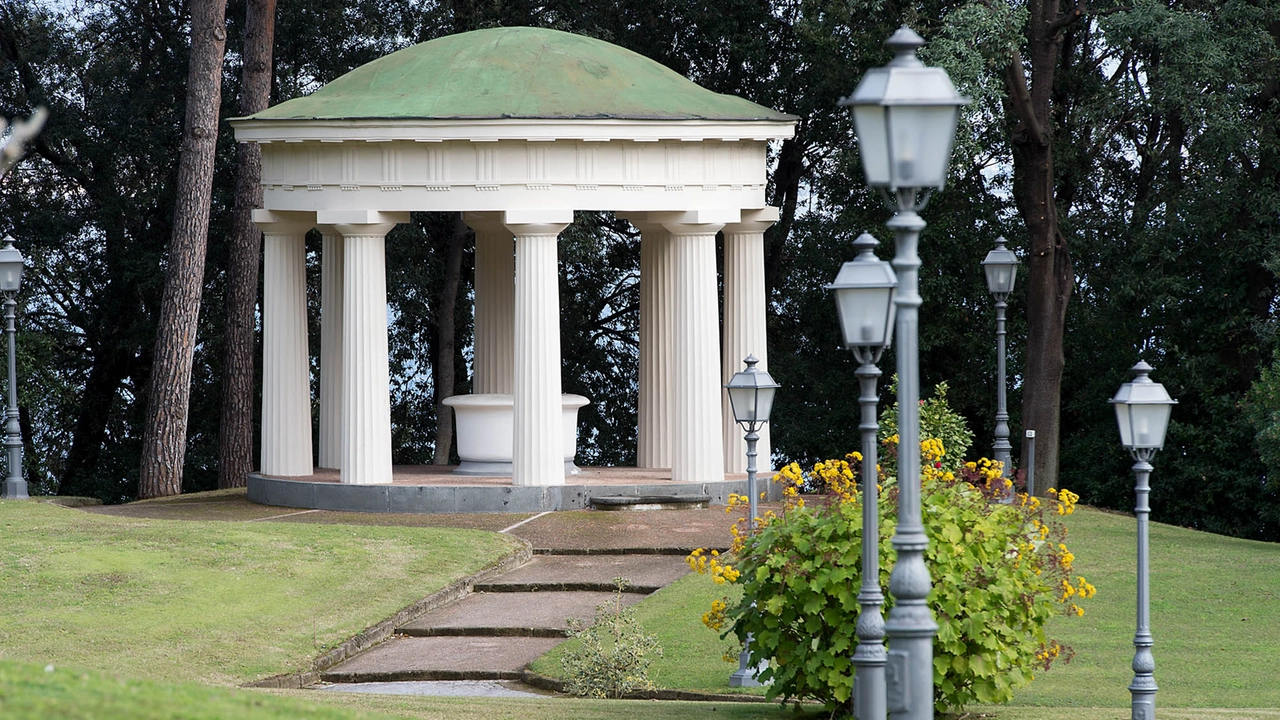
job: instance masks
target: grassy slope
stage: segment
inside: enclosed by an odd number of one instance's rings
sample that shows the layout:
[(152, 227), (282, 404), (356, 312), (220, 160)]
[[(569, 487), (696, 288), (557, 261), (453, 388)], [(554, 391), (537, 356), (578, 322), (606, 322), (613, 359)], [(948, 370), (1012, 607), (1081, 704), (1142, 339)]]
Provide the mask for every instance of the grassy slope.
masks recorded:
[[(1165, 525), (1152, 525), (1152, 622), (1161, 708), (1280, 708), (1280, 682), (1275, 682), (1273, 665), (1280, 647), (1280, 545), (1233, 539)], [(1074, 647), (1078, 656), (1069, 664), (1059, 664), (1015, 695), (1018, 705), (1117, 708), (1128, 706), (1135, 598), (1135, 519), (1081, 507), (1068, 521), (1069, 546), (1076, 555), (1075, 570), (1098, 586), (1098, 596), (1088, 602), (1084, 618), (1058, 618), (1050, 628), (1050, 635)], [(666, 651), (664, 659), (654, 665), (651, 675), (658, 686), (726, 693), (730, 666), (719, 659), (725, 644), (698, 621), (720, 590), (705, 577), (689, 576), (636, 605), (637, 615), (648, 630), (658, 634)], [(557, 651), (536, 661), (534, 669), (547, 674), (560, 675)]]
[(185, 522), (108, 517), (36, 502), (0, 502), (0, 536), (4, 537), (0, 572), (0, 658), (124, 672), (133, 677), (229, 684), (308, 667), (316, 655), (463, 575), (473, 572), (516, 547), (506, 537), (489, 533), (438, 529), (268, 523)]
[[(1280, 708), (1280, 682), (1276, 681), (1274, 664), (1280, 653), (1280, 545), (1229, 538), (1155, 523), (1151, 527), (1151, 607), (1159, 707), (1225, 707)], [(1084, 508), (1069, 518), (1068, 544), (1077, 557), (1075, 569), (1098, 587), (1098, 596), (1088, 603), (1084, 618), (1056, 620), (1050, 630), (1052, 635), (1075, 648), (1078, 656), (1068, 665), (1052, 669), (1016, 695), (1018, 704), (1069, 706), (1127, 706), (1135, 626), (1136, 522), (1133, 518)]]

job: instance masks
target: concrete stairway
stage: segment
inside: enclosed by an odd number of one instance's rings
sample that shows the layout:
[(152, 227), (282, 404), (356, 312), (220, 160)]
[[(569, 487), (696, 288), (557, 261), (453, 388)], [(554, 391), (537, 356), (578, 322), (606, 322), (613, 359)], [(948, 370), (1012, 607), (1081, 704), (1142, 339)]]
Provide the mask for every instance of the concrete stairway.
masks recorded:
[(473, 592), (456, 602), (431, 611), (397, 628), (394, 637), (320, 674), (322, 680), (334, 683), (375, 682), (406, 680), (483, 680), (520, 679), (527, 664), (563, 641), (569, 617), (590, 622), (596, 606), (613, 598), (614, 578), (623, 577), (630, 581), (622, 602), (631, 605), (689, 572), (682, 555), (662, 554), (548, 554), (542, 550), (527, 563), (514, 570), (476, 585)]

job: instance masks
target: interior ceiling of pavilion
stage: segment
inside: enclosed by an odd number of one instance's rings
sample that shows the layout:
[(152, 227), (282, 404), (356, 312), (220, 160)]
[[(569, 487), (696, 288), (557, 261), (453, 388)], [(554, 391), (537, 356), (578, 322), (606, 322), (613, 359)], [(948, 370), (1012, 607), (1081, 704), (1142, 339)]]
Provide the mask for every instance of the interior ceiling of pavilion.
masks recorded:
[(735, 96), (713, 93), (649, 58), (604, 41), (550, 29), (506, 26), (461, 33), (414, 45), (366, 64), (330, 82), (311, 95), (284, 102), (250, 117), (257, 120), (381, 120), (612, 119), (638, 120), (787, 121), (795, 118)]

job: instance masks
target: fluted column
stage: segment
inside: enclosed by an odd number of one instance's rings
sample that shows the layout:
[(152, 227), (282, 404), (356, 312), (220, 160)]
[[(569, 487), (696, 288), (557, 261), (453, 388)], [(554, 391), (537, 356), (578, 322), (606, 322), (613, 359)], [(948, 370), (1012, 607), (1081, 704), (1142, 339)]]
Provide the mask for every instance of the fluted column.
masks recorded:
[(475, 251), (473, 392), (511, 394), (513, 390), (514, 356), (514, 292), (515, 258), (512, 232), (503, 224), (501, 213), (475, 212), (464, 214), (464, 220), (476, 233)]
[[(722, 383), (728, 383), (734, 374), (744, 368), (743, 361), (748, 355), (756, 355), (759, 370), (768, 370), (766, 319), (766, 293), (764, 271), (764, 233), (778, 218), (778, 208), (768, 208), (744, 212), (740, 223), (727, 224), (724, 228), (723, 301), (723, 333), (721, 371)], [(732, 473), (746, 473), (746, 445), (742, 428), (736, 423), (728, 396), (722, 396), (721, 407), (725, 470)], [(758, 463), (766, 474), (772, 468), (769, 424), (765, 424), (758, 432)]]
[(642, 232), (640, 267), (640, 305), (637, 466), (644, 468), (670, 468), (672, 464), (672, 395), (673, 391), (672, 370), (672, 271), (673, 254), (669, 232), (659, 224), (645, 222), (641, 217), (628, 218)]
[(543, 486), (564, 485), (564, 458), (562, 438), (561, 368), (557, 247), (558, 235), (572, 220), (572, 212), (506, 212), (506, 225), (515, 237), (514, 349), (515, 362), (513, 388), (514, 404), (513, 484)]
[(343, 237), (344, 246), (342, 375), (341, 482), (351, 484), (375, 484), (392, 482), (389, 388), (389, 366), (385, 262), (385, 235), (395, 226), (395, 222), (353, 224), (338, 224), (334, 227)]
[(334, 469), (341, 467), (342, 380), (344, 263), (343, 238), (332, 226), (322, 226), (320, 230), (322, 235), (321, 318), (320, 339), (319, 406), (320, 418), (319, 422), (318, 467)]
[(720, 426), (722, 385), (720, 381), (719, 342), (715, 237), (723, 225), (719, 223), (697, 223), (663, 222), (671, 234), (672, 276), (673, 347), (672, 480), (694, 482), (721, 481), (724, 474), (722, 435)]
[(257, 212), (254, 219), (264, 234), (263, 283), (263, 380), (261, 473), (275, 476), (304, 476), (313, 473), (307, 318), (306, 309), (305, 234), (315, 222), (304, 220), (270, 220), (271, 213)]

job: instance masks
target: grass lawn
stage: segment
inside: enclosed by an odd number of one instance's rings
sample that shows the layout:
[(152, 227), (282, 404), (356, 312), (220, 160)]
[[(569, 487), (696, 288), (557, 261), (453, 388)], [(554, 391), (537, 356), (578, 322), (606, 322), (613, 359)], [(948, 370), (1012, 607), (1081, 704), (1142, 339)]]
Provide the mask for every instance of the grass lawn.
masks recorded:
[[(1280, 545), (1234, 539), (1155, 523), (1151, 532), (1152, 629), (1155, 637), (1156, 679), (1160, 689), (1156, 703), (1162, 717), (1179, 717), (1170, 708), (1280, 708), (1280, 683), (1275, 680), (1274, 664), (1280, 656)], [(1074, 647), (1078, 655), (1070, 664), (1059, 664), (1016, 694), (1016, 704), (1072, 709), (1073, 717), (1086, 718), (1073, 708), (1128, 708), (1135, 612), (1135, 519), (1081, 507), (1068, 521), (1068, 545), (1076, 555), (1075, 570), (1098, 587), (1098, 595), (1087, 603), (1085, 617), (1055, 619), (1049, 634)], [(635, 606), (637, 615), (648, 631), (658, 634), (666, 654), (653, 665), (651, 676), (659, 687), (728, 693), (727, 678), (734, 667), (719, 660), (726, 644), (700, 624), (700, 617), (722, 588), (703, 576), (688, 576)], [(1034, 708), (998, 710), (984, 707), (977, 709), (1007, 720), (1031, 720), (1054, 715)], [(559, 677), (559, 651), (535, 661), (534, 670)], [(1280, 717), (1280, 710), (1245, 713), (1232, 710), (1224, 718)], [(1097, 718), (1127, 718), (1127, 711), (1100, 710)], [(1218, 717), (1198, 709), (1185, 717)]]
[(131, 677), (227, 685), (308, 668), (317, 655), (460, 577), (476, 571), (517, 548), (506, 536), (467, 530), (288, 523), (180, 521), (109, 517), (34, 501), (0, 501), (0, 609), (0, 658), (125, 673)]

